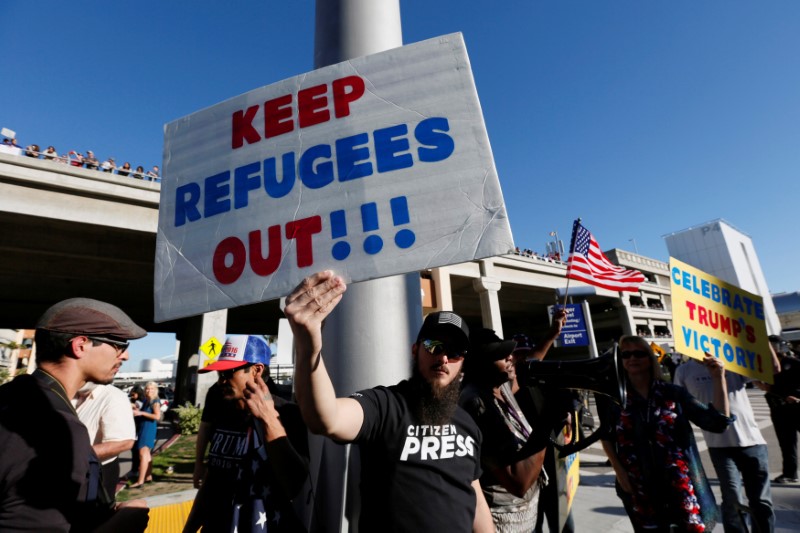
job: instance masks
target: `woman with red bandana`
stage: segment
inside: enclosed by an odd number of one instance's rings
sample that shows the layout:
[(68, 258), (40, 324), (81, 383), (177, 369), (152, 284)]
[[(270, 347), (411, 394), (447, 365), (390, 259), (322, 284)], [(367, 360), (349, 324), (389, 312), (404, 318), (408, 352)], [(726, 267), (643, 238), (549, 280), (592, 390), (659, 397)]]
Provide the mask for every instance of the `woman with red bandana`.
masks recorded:
[(719, 518), (718, 509), (702, 467), (690, 422), (708, 431), (723, 432), (730, 422), (724, 368), (720, 361), (707, 354), (703, 362), (709, 369), (714, 387), (714, 401), (708, 405), (700, 403), (686, 389), (663, 381), (657, 359), (648, 342), (638, 336), (623, 336), (619, 343), (619, 356), (625, 371), (628, 395), (624, 407), (614, 406), (608, 409), (610, 432), (603, 441), (603, 446), (616, 473), (616, 488), (636, 532), (667, 532), (672, 530), (692, 532), (711, 531)]

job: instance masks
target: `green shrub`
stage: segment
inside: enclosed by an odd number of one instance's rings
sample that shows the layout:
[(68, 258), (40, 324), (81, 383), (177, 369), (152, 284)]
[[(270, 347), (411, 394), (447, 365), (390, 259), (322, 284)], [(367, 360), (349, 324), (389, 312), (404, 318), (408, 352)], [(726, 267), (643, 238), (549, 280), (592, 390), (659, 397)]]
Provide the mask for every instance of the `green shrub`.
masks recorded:
[(195, 434), (198, 432), (201, 421), (202, 409), (193, 405), (187, 401), (183, 406), (176, 407), (171, 409), (177, 416), (176, 424), (181, 435), (190, 435)]

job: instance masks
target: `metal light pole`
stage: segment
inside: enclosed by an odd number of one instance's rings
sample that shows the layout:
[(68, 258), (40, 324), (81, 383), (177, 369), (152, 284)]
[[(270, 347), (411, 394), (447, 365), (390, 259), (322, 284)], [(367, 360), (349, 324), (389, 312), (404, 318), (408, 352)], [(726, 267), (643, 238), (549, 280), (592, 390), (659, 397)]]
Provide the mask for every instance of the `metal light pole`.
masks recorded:
[[(338, 396), (344, 396), (358, 390), (381, 384), (391, 385), (409, 376), (411, 367), (411, 345), (422, 322), (421, 290), (418, 273), (413, 273), (350, 285), (343, 299), (328, 319), (323, 332), (325, 362)], [(354, 58), (402, 46), (399, 0), (316, 0), (315, 68), (319, 68)], [(347, 448), (325, 439), (319, 467), (319, 482), (316, 487), (317, 500), (324, 499), (323, 509), (317, 509), (316, 519), (321, 530), (357, 531), (357, 523), (351, 522), (358, 513), (359, 503), (353, 498), (357, 493), (357, 454), (351, 454)]]
[(559, 238), (556, 230), (549, 232), (549, 236), (553, 237), (554, 239), (550, 246), (551, 250), (547, 250), (553, 253), (558, 253), (562, 260), (564, 260), (564, 249), (563, 244)]

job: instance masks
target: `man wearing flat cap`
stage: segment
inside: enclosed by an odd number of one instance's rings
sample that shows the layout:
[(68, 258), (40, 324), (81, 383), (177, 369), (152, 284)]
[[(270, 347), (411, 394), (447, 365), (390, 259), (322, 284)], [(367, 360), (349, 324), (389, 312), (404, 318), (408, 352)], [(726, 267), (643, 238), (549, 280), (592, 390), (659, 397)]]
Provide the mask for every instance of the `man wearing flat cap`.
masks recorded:
[(86, 429), (80, 421), (70, 401), (86, 382), (110, 384), (123, 362), (128, 359), (128, 341), (146, 336), (146, 331), (138, 326), (120, 309), (107, 303), (85, 298), (73, 298), (51, 306), (38, 321), (35, 333), (37, 368), (33, 374), (20, 376), (0, 388), (0, 531), (143, 531), (147, 524), (147, 510), (142, 499), (117, 505), (102, 486), (101, 465), (94, 452)]
[(321, 324), (341, 299), (346, 289), (344, 281), (328, 270), (309, 277), (287, 297), (285, 312), (294, 333), (296, 351), (295, 390), (303, 417), (312, 432), (330, 437), (338, 442), (358, 444), (361, 452), (361, 513), (358, 526), (361, 531), (412, 532), (482, 532), (495, 531), (479, 484), (481, 435), (475, 423), (457, 404), (463, 362), (469, 348), (468, 327), (459, 315), (444, 311), (428, 315), (411, 349), (414, 364), (412, 377), (390, 387), (381, 386), (357, 392), (347, 398), (337, 398), (322, 357)]

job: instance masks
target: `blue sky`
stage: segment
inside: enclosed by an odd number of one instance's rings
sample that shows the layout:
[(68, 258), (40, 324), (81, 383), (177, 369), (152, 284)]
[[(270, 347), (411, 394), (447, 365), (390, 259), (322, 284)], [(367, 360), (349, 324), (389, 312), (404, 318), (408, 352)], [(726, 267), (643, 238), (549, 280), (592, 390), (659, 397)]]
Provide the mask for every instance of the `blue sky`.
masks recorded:
[[(753, 238), (771, 292), (800, 291), (797, 203), (800, 192), (800, 1), (679, 0), (667, 2), (632, 0), (508, 0), (502, 3), (471, 0), (401, 0), (404, 42), (409, 43), (457, 31), (464, 33), (516, 244), (542, 252), (552, 230), (568, 241), (572, 220), (579, 215), (604, 249), (638, 249), (639, 253), (666, 261), (668, 257), (662, 235), (722, 217)], [(21, 144), (53, 145), (60, 151), (92, 149), (101, 160), (109, 156), (148, 168), (161, 162), (164, 123), (248, 91), (313, 69), (314, 1), (308, 0), (277, 1), (145, 0), (130, 2), (39, 0), (34, 9), (24, 1), (0, 4), (0, 31), (6, 49), (0, 57), (0, 78), (4, 94), (0, 108), (0, 126), (15, 130)], [(134, 344), (134, 358), (170, 354), (174, 339), (160, 337), (153, 342)]]

